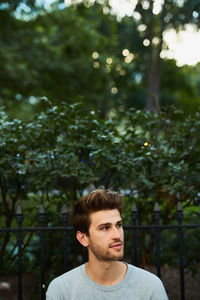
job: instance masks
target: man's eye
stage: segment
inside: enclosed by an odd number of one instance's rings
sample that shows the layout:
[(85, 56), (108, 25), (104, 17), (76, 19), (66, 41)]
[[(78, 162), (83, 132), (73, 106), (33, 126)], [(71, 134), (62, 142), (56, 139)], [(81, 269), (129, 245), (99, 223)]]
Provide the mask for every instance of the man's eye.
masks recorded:
[(117, 224), (117, 228), (121, 228), (122, 227), (122, 223), (118, 223), (120, 224)]
[(108, 230), (108, 227), (107, 226), (103, 227), (100, 229), (104, 231)]

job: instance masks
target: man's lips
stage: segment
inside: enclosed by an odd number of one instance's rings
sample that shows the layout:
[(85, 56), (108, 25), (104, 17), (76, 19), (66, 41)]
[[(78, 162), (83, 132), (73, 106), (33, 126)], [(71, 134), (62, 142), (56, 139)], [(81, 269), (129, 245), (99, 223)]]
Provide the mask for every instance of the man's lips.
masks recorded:
[(121, 243), (116, 243), (114, 244), (113, 244), (109, 247), (112, 248), (119, 249), (124, 245)]

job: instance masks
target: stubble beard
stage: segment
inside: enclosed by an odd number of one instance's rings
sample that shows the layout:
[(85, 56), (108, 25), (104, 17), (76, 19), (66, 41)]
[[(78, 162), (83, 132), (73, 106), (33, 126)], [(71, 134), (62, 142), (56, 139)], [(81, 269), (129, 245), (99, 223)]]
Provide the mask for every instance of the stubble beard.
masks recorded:
[(90, 250), (96, 258), (100, 261), (117, 261), (123, 258), (124, 254), (123, 247), (122, 250), (115, 254), (111, 253), (111, 249), (110, 247), (106, 250), (102, 248), (95, 243), (91, 240), (90, 239), (90, 243), (89, 248)]

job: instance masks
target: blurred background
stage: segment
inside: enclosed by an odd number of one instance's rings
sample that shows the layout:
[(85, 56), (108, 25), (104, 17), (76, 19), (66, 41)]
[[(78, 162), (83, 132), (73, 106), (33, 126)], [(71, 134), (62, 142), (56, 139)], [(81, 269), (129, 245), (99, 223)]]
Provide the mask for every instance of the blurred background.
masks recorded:
[[(38, 214), (41, 203), (44, 209), (43, 222), (49, 226), (63, 226), (62, 208), (65, 203), (70, 213), (74, 201), (96, 187), (103, 186), (122, 192), (125, 196), (124, 224), (132, 225), (131, 210), (133, 203), (138, 207), (138, 222), (142, 225), (155, 223), (154, 203), (160, 204), (160, 224), (177, 224), (177, 202), (183, 206), (183, 224), (199, 224), (200, 182), (200, 49), (200, 0), (106, 0), (65, 0), (0, 0), (0, 192), (0, 228), (16, 227), (16, 208), (21, 204), (23, 227), (37, 227), (42, 224)], [(0, 300), (17, 298), (18, 248), (16, 234), (1, 230), (0, 243)], [(23, 273), (24, 299), (39, 299), (41, 272), (41, 244), (39, 233), (23, 232)], [(167, 290), (171, 300), (180, 298), (179, 258), (177, 232), (165, 230), (161, 236), (161, 266)], [(184, 257), (186, 300), (197, 300), (199, 296), (200, 237), (198, 228), (184, 230)], [(45, 236), (45, 259), (46, 287), (52, 278), (64, 272), (62, 233), (51, 232)], [(138, 236), (138, 259), (140, 267), (153, 268), (156, 263), (154, 232), (142, 232)], [(72, 268), (87, 260), (86, 255), (70, 233), (68, 257), (68, 268)], [(133, 263), (132, 234), (130, 230), (126, 235), (127, 242), (125, 260)], [(7, 288), (2, 289), (1, 282), (7, 282)]]
[(142, 1), (130, 0), (109, 1), (99, 0), (75, 1), (65, 0), (34, 0), (11, 1), (0, 0), (1, 39), (0, 56), (0, 80), (1, 84), (0, 103), (10, 115), (26, 119), (40, 110), (40, 99), (43, 95), (57, 103), (63, 101), (69, 103), (81, 102), (86, 104), (86, 109), (97, 109), (101, 117), (122, 112), (131, 107), (144, 108), (157, 112), (168, 105), (175, 104), (186, 113), (194, 113), (200, 104), (199, 85), (200, 38), (199, 27), (199, 1), (169, 0)]

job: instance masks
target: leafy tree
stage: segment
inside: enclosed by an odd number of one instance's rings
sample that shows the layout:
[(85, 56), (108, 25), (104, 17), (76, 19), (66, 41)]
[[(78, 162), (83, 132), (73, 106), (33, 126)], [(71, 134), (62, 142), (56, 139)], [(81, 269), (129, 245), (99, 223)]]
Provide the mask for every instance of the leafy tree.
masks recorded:
[(120, 60), (115, 55), (117, 47), (117, 29), (113, 16), (105, 16), (102, 12), (102, 7), (98, 5), (93, 8), (93, 10), (87, 9), (83, 6), (78, 6), (76, 10), (72, 7), (65, 10), (55, 10), (45, 15), (39, 15), (35, 18), (27, 21), (19, 20), (13, 18), (12, 26), (12, 32), (9, 36), (9, 42), (3, 42), (3, 48), (7, 51), (2, 51), (2, 79), (4, 82), (4, 87), (1, 92), (2, 101), (8, 107), (13, 105), (13, 96), (19, 104), (26, 99), (32, 102), (37, 101), (39, 97), (44, 95), (53, 100), (59, 101), (68, 99), (67, 102), (74, 102), (74, 98), (79, 100), (87, 98), (91, 108), (98, 107), (103, 117), (111, 107), (115, 107), (115, 98), (111, 91), (114, 84), (112, 81), (113, 76), (117, 79), (121, 75), (115, 69)]
[(32, 8), (35, 6), (35, 0), (14, 0), (16, 1), (12, 0), (0, 0), (0, 11), (1, 11), (5, 10), (3, 11), (9, 10), (13, 11), (17, 9), (19, 6), (24, 5), (28, 6)]
[(160, 90), (161, 70), (161, 66), (162, 62), (161, 55), (162, 50), (166, 47), (163, 40), (163, 33), (168, 29), (174, 28), (175, 30), (183, 29), (183, 26), (187, 24), (195, 24), (199, 25), (199, 15), (200, 1), (175, 1), (166, 0), (162, 1), (158, 9), (158, 1), (149, 1), (139, 0), (136, 7), (135, 11), (139, 14), (140, 18), (139, 25), (142, 25), (143, 27), (141, 34), (143, 37), (147, 47), (146, 56), (146, 61), (148, 65), (147, 72), (147, 89), (148, 95), (146, 105), (147, 109), (158, 112), (160, 111)]
[(171, 104), (176, 103), (176, 106), (180, 107), (185, 113), (193, 113), (197, 111), (200, 104), (200, 95), (198, 89), (198, 85), (196, 81), (198, 70), (198, 64), (196, 67), (186, 66), (180, 67), (182, 68), (177, 67), (175, 60), (171, 60), (163, 60), (163, 67), (162, 65), (163, 70), (161, 80), (161, 105)]
[[(40, 112), (40, 96), (46, 96), (55, 102), (65, 101), (67, 105), (79, 101), (86, 104), (85, 111), (89, 109), (98, 109), (100, 117), (104, 117), (110, 113), (121, 112), (131, 107), (143, 108), (148, 95), (146, 87), (148, 83), (146, 75), (149, 69), (147, 64), (149, 47), (155, 50), (154, 39), (152, 39), (152, 45), (144, 48), (143, 41), (147, 36), (147, 29), (144, 30), (149, 14), (147, 9), (139, 21), (129, 17), (123, 18), (119, 23), (114, 16), (105, 13), (105, 8), (96, 3), (88, 8), (82, 4), (61, 9), (56, 1), (51, 11), (45, 11), (35, 6), (35, 14), (19, 15), (20, 3), (16, 11), (2, 10), (5, 19), (2, 23), (0, 38), (0, 66), (1, 70), (0, 75), (2, 86), (0, 94), (0, 103), (4, 106), (11, 116), (17, 116), (28, 120), (32, 114)], [(191, 81), (192, 68), (178, 68), (173, 61), (162, 59), (162, 73), (156, 72), (149, 72), (158, 78), (153, 80), (153, 84), (161, 80), (160, 94), (162, 106), (173, 103), (185, 108), (185, 112), (193, 110), (188, 107), (194, 106), (193, 112), (199, 102), (198, 80)], [(160, 23), (156, 21), (160, 15), (153, 15), (156, 38)], [(165, 30), (171, 25), (166, 22)], [(139, 10), (139, 2), (135, 10)], [(151, 65), (155, 65), (156, 58)], [(141, 6), (144, 11), (145, 4)], [(123, 54), (123, 50), (128, 53)], [(184, 80), (184, 85), (180, 83)]]

